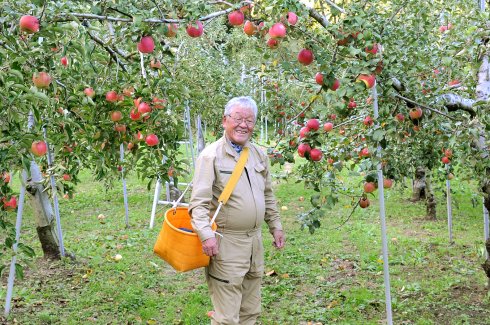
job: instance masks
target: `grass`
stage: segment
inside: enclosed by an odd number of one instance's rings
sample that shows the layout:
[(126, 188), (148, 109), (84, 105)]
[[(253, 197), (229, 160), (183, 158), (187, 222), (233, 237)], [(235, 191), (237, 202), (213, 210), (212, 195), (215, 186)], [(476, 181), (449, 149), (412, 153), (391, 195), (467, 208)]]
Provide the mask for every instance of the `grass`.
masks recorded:
[[(75, 197), (70, 200), (60, 200), (65, 249), (77, 258), (51, 262), (43, 259), (30, 208), (26, 206), (21, 240), (35, 249), (38, 257), (31, 261), (23, 280), (16, 279), (11, 315), (3, 322), (25, 324), (204, 324), (209, 322), (205, 315), (212, 308), (201, 269), (179, 274), (153, 255), (152, 248), (162, 222), (159, 218), (154, 229), (148, 229), (153, 193), (146, 191), (146, 185), (132, 177), (128, 178), (130, 228), (126, 229), (121, 183), (110, 189), (92, 181), (85, 171)], [(311, 235), (296, 222), (295, 215), (309, 208), (308, 199), (312, 192), (291, 181), (277, 185), (276, 194), (280, 205), (289, 208), (281, 212), (287, 235), (287, 248), (281, 251), (274, 250), (268, 235), (264, 236), (266, 272), (263, 283), (263, 313), (260, 324), (380, 324), (386, 319), (380, 229), (377, 200), (373, 198), (370, 209), (355, 211), (350, 220), (340, 229), (335, 229), (350, 212), (348, 200), (342, 200), (322, 221), (322, 227)], [(391, 291), (395, 324), (487, 324), (490, 317), (489, 297), (485, 287), (487, 279), (481, 269), (483, 238), (481, 206), (473, 207), (470, 199), (475, 187), (455, 180), (453, 184), (454, 243), (448, 244), (444, 193), (438, 193), (438, 221), (425, 220), (425, 204), (409, 202), (410, 192), (401, 188), (386, 191)], [(0, 296), (4, 304), (6, 289), (6, 274), (3, 274)], [(351, 175), (348, 179), (351, 186), (358, 187), (359, 179)], [(122, 260), (114, 261), (115, 254), (122, 254)], [(100, 213), (106, 217), (101, 221), (97, 217)]]

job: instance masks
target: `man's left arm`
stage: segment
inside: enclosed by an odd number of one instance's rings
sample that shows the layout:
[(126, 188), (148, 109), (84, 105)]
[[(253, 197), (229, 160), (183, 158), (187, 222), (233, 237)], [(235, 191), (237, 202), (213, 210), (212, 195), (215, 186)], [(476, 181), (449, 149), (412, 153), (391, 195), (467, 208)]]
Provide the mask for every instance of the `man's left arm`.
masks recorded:
[(272, 183), (270, 171), (270, 164), (268, 159), (266, 157), (266, 174), (264, 194), (265, 200), (265, 215), (264, 219), (268, 225), (270, 233), (274, 236), (274, 246), (278, 248), (284, 247), (285, 242), (285, 238), (281, 222), (280, 217), (279, 211), (277, 207), (277, 202), (272, 189)]

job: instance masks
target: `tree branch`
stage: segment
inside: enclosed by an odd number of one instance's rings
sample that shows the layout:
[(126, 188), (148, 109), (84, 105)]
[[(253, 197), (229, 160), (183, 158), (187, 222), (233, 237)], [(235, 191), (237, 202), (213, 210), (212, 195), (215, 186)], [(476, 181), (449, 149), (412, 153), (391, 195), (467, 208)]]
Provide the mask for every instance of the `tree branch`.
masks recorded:
[(89, 31), (87, 30), (88, 35), (90, 36), (92, 40), (93, 40), (104, 48), (110, 55), (115, 61), (123, 70), (123, 71), (127, 72), (127, 70), (125, 64), (120, 61), (117, 55), (116, 51), (115, 51), (110, 47), (104, 44), (104, 42), (99, 38), (94, 35)]
[(325, 2), (334, 8), (341, 12), (345, 14), (347, 12), (344, 9), (338, 6), (333, 2), (329, 0), (325, 0)]
[[(116, 17), (104, 15), (99, 15), (83, 13), (61, 13), (59, 17), (54, 19), (53, 21), (70, 21), (80, 19), (93, 20), (110, 21), (132, 23), (134, 19), (126, 18)], [(184, 23), (188, 21), (181, 19), (155, 18), (147, 18), (142, 20), (142, 22), (147, 23), (154, 23), (158, 24), (167, 23)], [(219, 16), (227, 14), (236, 9), (232, 8), (226, 9), (215, 12), (203, 17), (199, 18), (200, 21), (206, 21), (214, 18)], [(238, 5), (243, 5), (250, 4), (252, 1), (243, 1)]]
[(475, 100), (464, 98), (458, 95), (451, 93), (445, 94), (438, 97), (435, 101), (441, 102), (449, 111), (453, 111), (462, 110), (468, 112), (472, 117), (476, 117), (476, 111), (473, 107)]
[(443, 116), (454, 121), (456, 121), (458, 120), (438, 110), (434, 109), (405, 97), (398, 94), (395, 94), (395, 98), (396, 97), (403, 100), (408, 103), (415, 105), (433, 112)]
[(329, 24), (329, 22), (326, 17), (325, 17), (318, 12), (313, 8), (311, 7), (307, 7), (309, 12), (309, 16), (315, 20), (322, 26), (326, 29)]

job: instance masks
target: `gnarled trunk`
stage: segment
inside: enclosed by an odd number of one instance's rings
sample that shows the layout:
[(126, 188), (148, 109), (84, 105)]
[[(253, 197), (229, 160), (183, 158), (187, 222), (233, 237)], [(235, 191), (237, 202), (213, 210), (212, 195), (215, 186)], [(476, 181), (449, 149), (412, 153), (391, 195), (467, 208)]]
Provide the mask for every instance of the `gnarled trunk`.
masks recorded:
[(483, 270), (485, 271), (486, 275), (488, 278), (487, 289), (490, 290), (490, 238), (486, 240), (486, 242), (485, 247), (487, 251), (487, 256), (488, 256), (486, 260), (482, 265)]
[(426, 199), (426, 171), (424, 167), (417, 167), (415, 172), (413, 184), (412, 189), (412, 196), (411, 201), (415, 202), (424, 199)]
[(54, 213), (48, 196), (42, 183), (43, 179), (38, 165), (33, 161), (31, 164), (31, 178), (26, 187), (29, 199), (31, 203), (36, 221), (36, 228), (43, 252), (45, 257), (51, 259), (60, 259), (60, 248), (58, 238), (56, 231)]
[(425, 190), (426, 200), (426, 208), (427, 218), (431, 220), (436, 220), (436, 201), (434, 193), (432, 188), (431, 181), (430, 173), (426, 173), (426, 186)]

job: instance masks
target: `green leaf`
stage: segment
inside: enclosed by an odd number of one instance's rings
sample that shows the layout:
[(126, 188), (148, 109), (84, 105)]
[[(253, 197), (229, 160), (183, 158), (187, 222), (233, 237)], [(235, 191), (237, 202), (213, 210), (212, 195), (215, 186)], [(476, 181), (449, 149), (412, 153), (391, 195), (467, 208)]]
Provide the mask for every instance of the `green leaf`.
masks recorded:
[(379, 142), (384, 138), (386, 132), (385, 131), (381, 129), (376, 129), (378, 130), (375, 130), (372, 136), (373, 140)]

